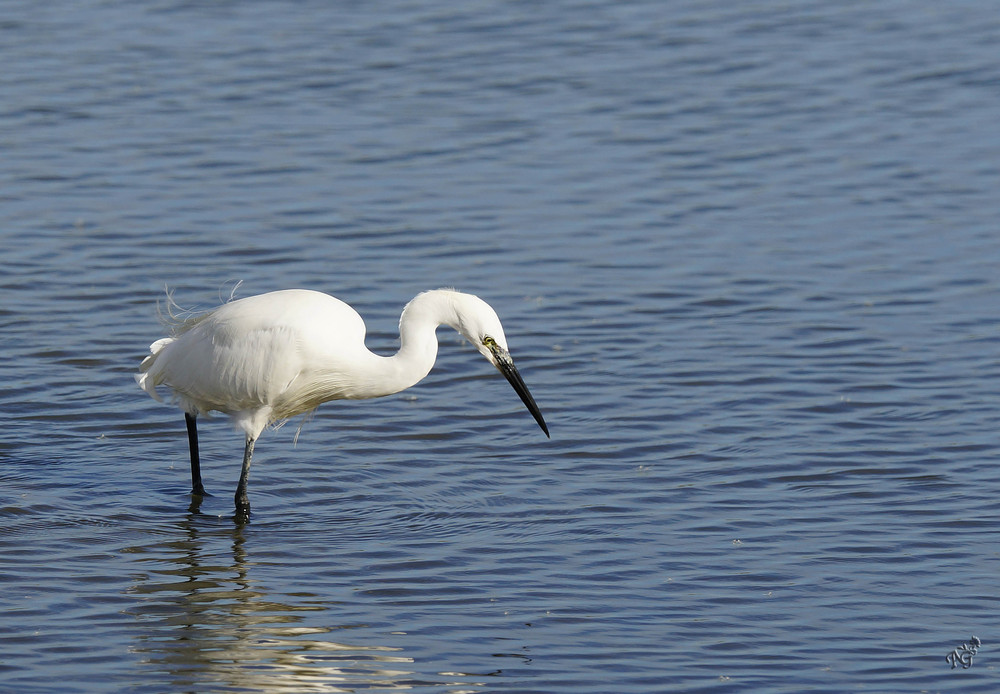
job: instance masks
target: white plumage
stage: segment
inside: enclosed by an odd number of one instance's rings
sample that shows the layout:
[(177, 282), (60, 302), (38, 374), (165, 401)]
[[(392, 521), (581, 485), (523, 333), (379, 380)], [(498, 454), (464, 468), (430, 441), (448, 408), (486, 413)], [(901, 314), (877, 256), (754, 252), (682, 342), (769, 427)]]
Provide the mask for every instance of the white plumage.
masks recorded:
[(435, 362), (437, 350), (436, 327), (449, 324), (468, 340), (507, 377), (547, 436), (548, 432), (542, 417), (509, 356), (502, 326), (493, 309), (478, 297), (451, 290), (433, 290), (418, 295), (404, 308), (400, 320), (400, 350), (393, 356), (378, 356), (365, 347), (365, 324), (348, 304), (319, 291), (292, 289), (239, 299), (177, 325), (172, 336), (154, 342), (136, 377), (138, 384), (158, 401), (157, 385), (167, 387), (186, 416), (192, 460), (193, 493), (202, 495), (195, 417), (214, 410), (227, 414), (246, 435), (244, 467), (236, 498), (238, 516), (247, 517), (246, 479), (254, 442), (268, 425), (310, 411), (328, 400), (372, 398), (399, 392), (425, 378)]

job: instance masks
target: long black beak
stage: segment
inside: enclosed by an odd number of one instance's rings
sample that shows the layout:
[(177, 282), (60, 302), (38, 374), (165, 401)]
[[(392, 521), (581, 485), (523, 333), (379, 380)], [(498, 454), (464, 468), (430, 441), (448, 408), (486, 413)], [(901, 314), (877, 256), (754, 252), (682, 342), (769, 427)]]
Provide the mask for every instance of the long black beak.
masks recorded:
[(492, 352), (495, 358), (495, 364), (498, 369), (512, 386), (533, 417), (547, 437), (550, 437), (546, 424), (540, 411), (507, 351), (497, 346)]

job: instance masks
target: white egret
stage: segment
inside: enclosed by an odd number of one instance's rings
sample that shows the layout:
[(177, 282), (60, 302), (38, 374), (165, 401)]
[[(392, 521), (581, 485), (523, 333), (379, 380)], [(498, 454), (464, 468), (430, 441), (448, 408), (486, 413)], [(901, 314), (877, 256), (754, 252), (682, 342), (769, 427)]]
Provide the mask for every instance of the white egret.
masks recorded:
[(365, 347), (365, 324), (356, 311), (345, 303), (325, 293), (294, 288), (236, 300), (176, 325), (171, 336), (155, 341), (135, 378), (140, 387), (160, 401), (156, 387), (162, 384), (172, 391), (176, 403), (184, 411), (190, 450), (193, 495), (206, 494), (201, 479), (196, 417), (214, 410), (228, 415), (246, 435), (242, 470), (235, 496), (237, 516), (245, 519), (249, 514), (247, 482), (255, 442), (267, 426), (310, 411), (330, 400), (375, 398), (396, 393), (416, 384), (430, 372), (437, 355), (436, 327), (447, 324), (464, 336), (506, 377), (547, 437), (547, 425), (509, 355), (502, 325), (493, 308), (476, 296), (445, 289), (422, 292), (406, 305), (399, 320), (400, 348), (394, 356), (378, 356)]

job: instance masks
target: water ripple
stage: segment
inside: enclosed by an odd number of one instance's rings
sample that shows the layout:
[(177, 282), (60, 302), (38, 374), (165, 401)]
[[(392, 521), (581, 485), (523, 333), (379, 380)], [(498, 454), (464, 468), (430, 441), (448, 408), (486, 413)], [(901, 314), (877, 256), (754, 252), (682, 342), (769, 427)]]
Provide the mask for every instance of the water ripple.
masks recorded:
[[(175, 691), (698, 692), (733, 686), (750, 691), (995, 691), (990, 645), (996, 640), (996, 356), (997, 160), (996, 47), (1000, 23), (967, 8), (884, 5), (558, 2), (528, 11), (518, 4), (353, 6), (179, 3), (145, 5), (93, 3), (52, 11), (33, 5), (0, 24), (0, 54), (9, 65), (0, 122), (6, 128), (0, 197), (0, 383), (1, 688), (22, 692)], [(204, 478), (212, 497), (191, 500), (183, 418), (135, 389), (131, 372), (160, 331), (155, 305), (169, 286), (183, 306), (206, 308), (228, 298), (239, 280), (241, 296), (296, 285), (328, 290), (360, 308), (379, 354), (396, 349), (399, 308), (419, 290), (448, 285), (482, 294), (501, 313), (518, 365), (551, 426), (547, 441), (493, 369), (445, 329), (433, 375), (398, 398), (324, 405), (311, 420), (264, 433), (251, 477), (252, 521), (239, 527), (231, 513), (243, 441), (222, 417), (201, 426)], [(971, 669), (952, 672), (943, 658), (976, 632), (984, 644)]]

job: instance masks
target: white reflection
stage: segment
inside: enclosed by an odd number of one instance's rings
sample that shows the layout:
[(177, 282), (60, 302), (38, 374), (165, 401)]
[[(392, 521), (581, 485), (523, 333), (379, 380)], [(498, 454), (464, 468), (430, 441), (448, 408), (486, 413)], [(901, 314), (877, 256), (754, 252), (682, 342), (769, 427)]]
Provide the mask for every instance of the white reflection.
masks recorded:
[(415, 681), (407, 664), (414, 662), (391, 647), (345, 643), (327, 638), (334, 631), (349, 633), (348, 626), (318, 627), (302, 623), (317, 611), (332, 612), (337, 607), (313, 595), (298, 593), (275, 599), (268, 596), (250, 576), (253, 564), (247, 561), (243, 527), (223, 524), (213, 528), (212, 520), (194, 513), (168, 533), (172, 538), (125, 550), (135, 555), (139, 574), (131, 591), (139, 600), (134, 612), (142, 628), (133, 650), (179, 690), (202, 691), (220, 688), (267, 692), (351, 692), (361, 689), (403, 690), (428, 683)]

